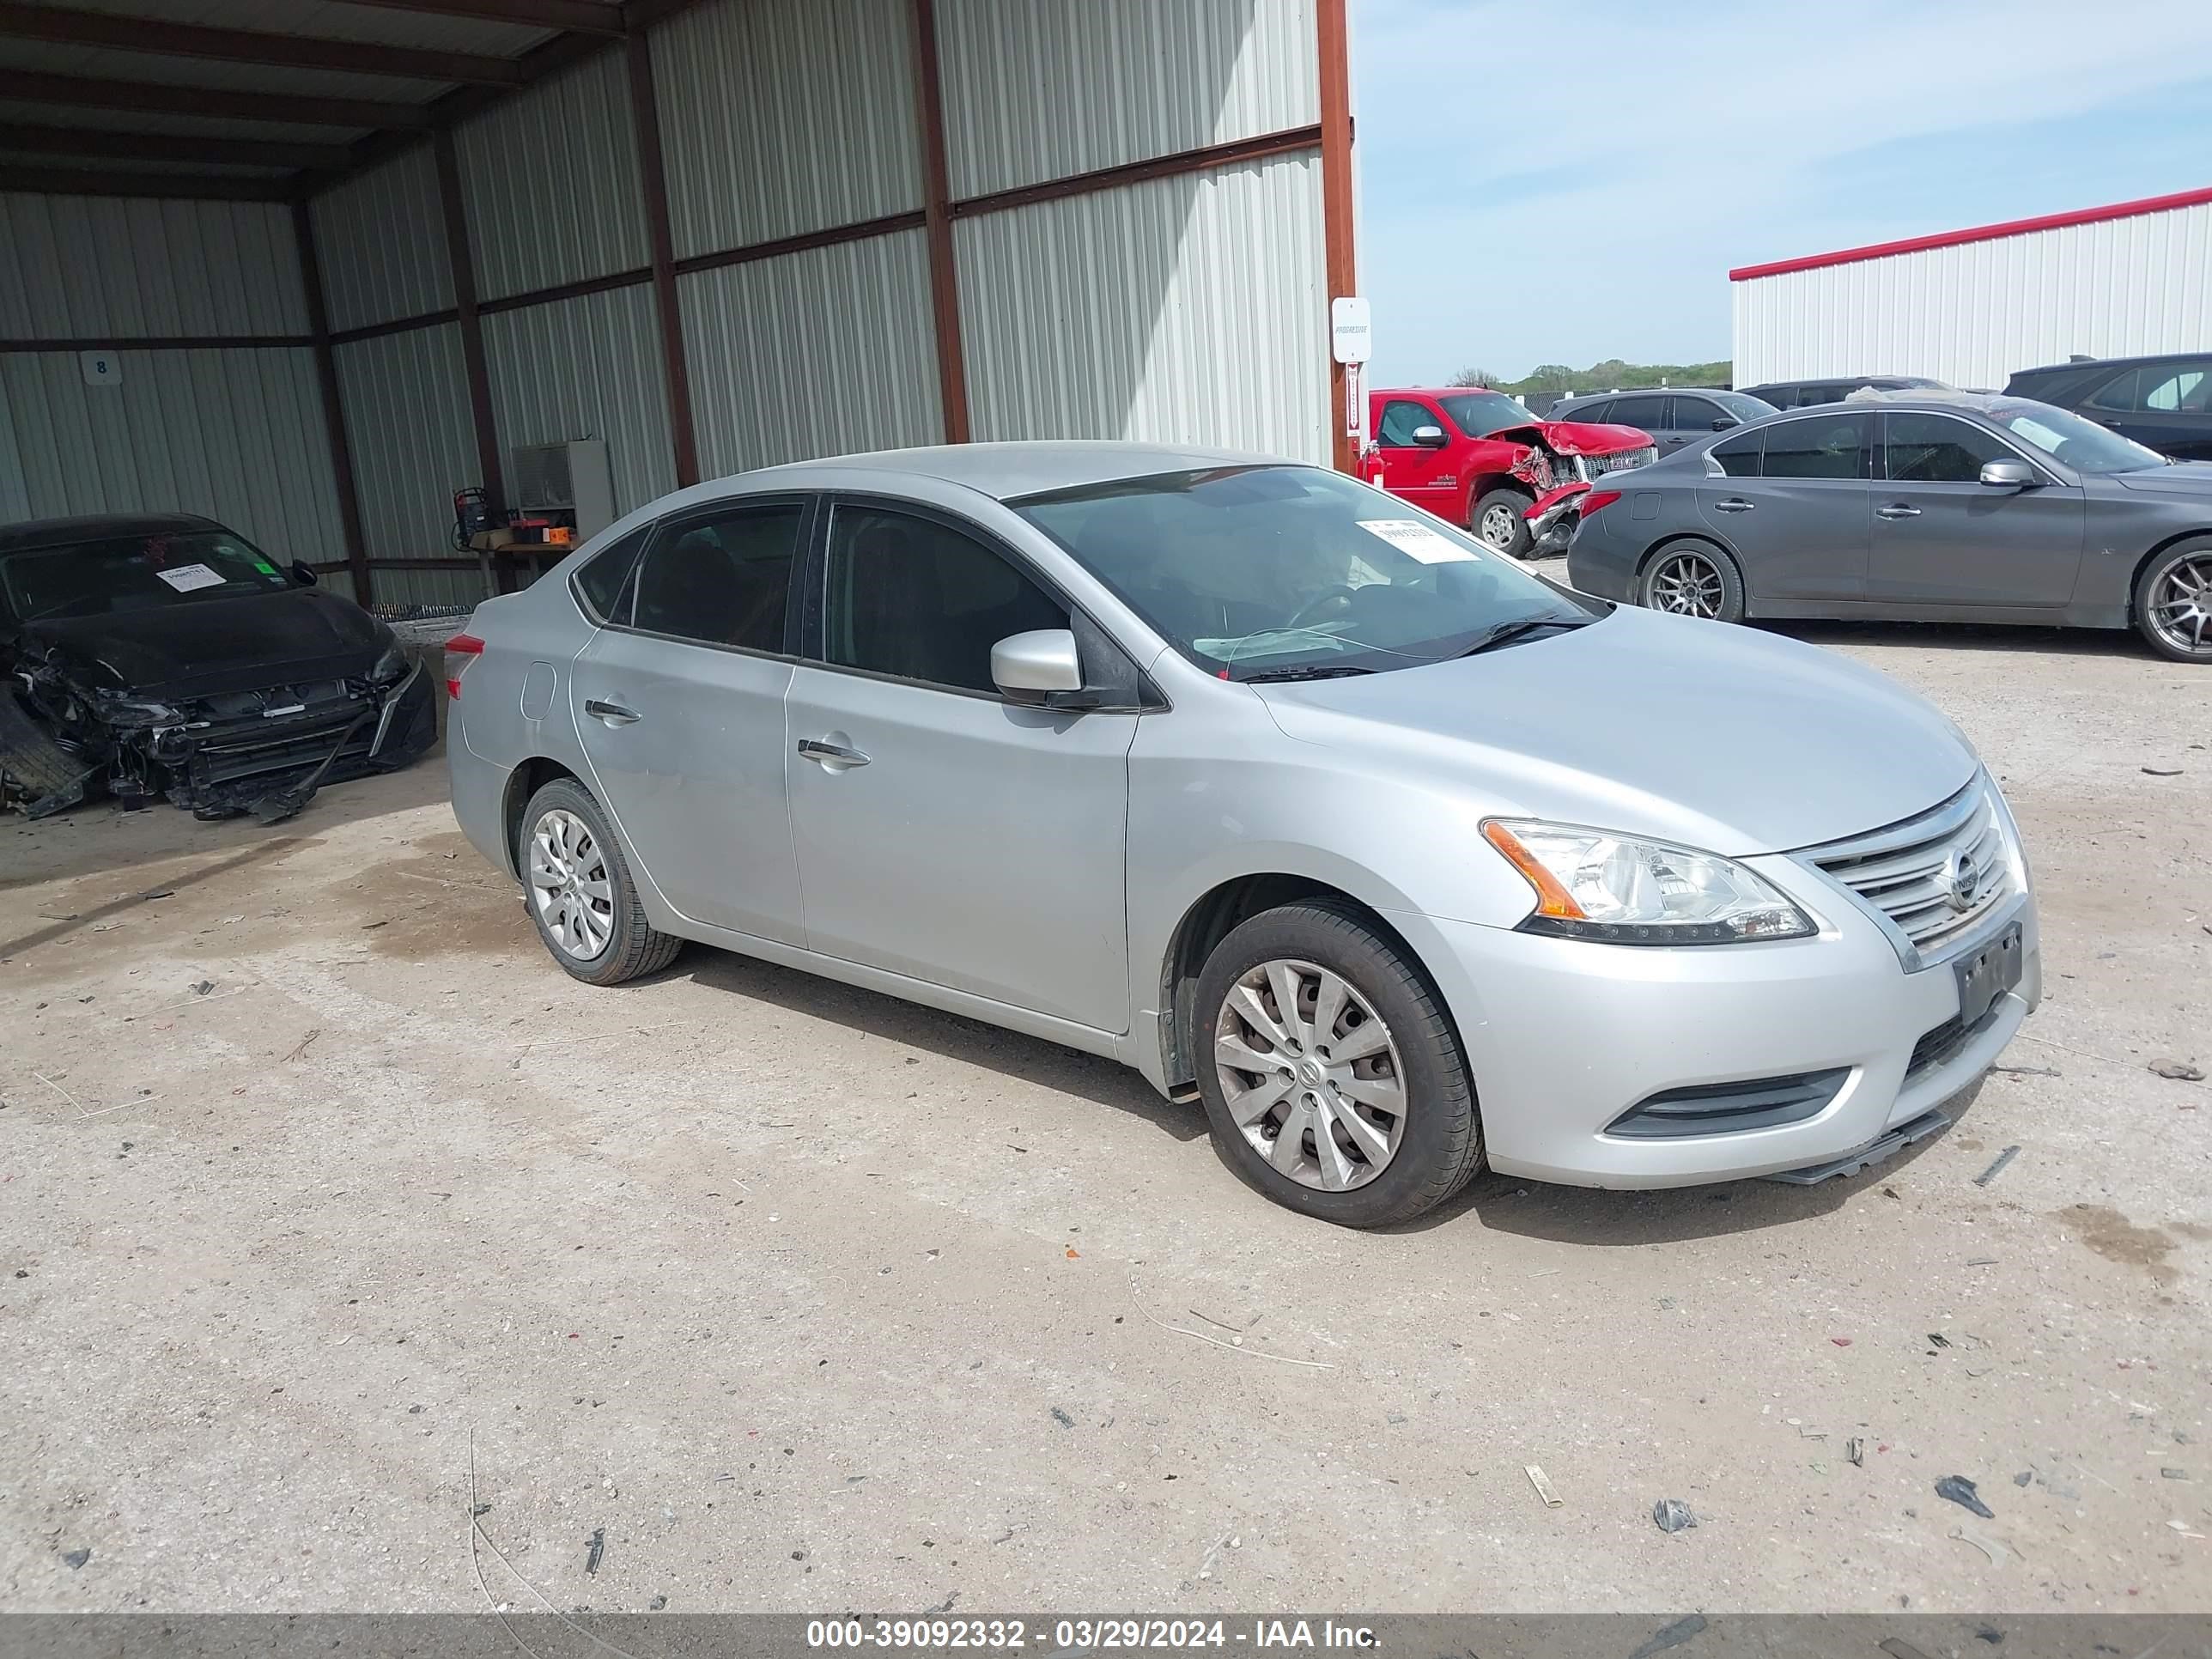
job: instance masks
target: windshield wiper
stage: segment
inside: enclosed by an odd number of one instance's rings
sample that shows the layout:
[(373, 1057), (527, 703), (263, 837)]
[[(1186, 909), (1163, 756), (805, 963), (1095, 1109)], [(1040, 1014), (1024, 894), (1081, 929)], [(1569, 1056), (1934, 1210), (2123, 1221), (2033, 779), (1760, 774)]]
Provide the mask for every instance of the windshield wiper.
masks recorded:
[(1312, 664), (1261, 672), (1247, 676), (1242, 683), (1250, 684), (1315, 680), (1371, 674), (1376, 671), (1369, 667), (1340, 664)]
[(1594, 618), (1549, 615), (1517, 618), (1497, 624), (1480, 635), (1468, 646), (1455, 654), (1460, 658), (1470, 657), (1537, 630), (1550, 628), (1570, 629), (1588, 625)]

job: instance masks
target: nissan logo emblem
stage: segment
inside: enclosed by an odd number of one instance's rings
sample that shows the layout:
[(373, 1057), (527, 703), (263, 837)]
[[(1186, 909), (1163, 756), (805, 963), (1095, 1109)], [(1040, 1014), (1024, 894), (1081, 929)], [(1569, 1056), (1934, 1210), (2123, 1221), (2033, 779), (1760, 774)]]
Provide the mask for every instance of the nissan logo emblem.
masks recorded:
[(1982, 873), (1971, 851), (1963, 850), (1953, 854), (1948, 862), (1948, 901), (1954, 910), (1963, 913), (1972, 908), (1979, 894)]

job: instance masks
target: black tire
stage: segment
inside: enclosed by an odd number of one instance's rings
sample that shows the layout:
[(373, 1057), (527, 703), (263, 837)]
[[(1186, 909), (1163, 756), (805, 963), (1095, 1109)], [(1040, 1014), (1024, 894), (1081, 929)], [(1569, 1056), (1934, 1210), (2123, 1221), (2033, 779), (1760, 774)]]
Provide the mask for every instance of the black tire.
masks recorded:
[[(1534, 497), (1525, 490), (1511, 486), (1496, 486), (1480, 495), (1469, 512), (1468, 532), (1485, 545), (1518, 559), (1530, 558), (1534, 540), (1524, 516), (1534, 502)], [(1496, 509), (1510, 515), (1510, 539), (1500, 539), (1485, 532), (1486, 516)]]
[[(1742, 580), (1731, 556), (1715, 544), (1692, 538), (1667, 544), (1650, 556), (1639, 574), (1636, 591), (1637, 603), (1643, 607), (1678, 614), (1698, 616), (1724, 623), (1741, 623), (1746, 613)], [(1705, 570), (1715, 595), (1711, 609), (1684, 609), (1681, 602), (1668, 602), (1669, 594), (1681, 590), (1665, 586), (1689, 574), (1686, 567), (1693, 563)]]
[[(2171, 660), (2212, 665), (2212, 537), (2191, 538), (2160, 553), (2147, 563), (2135, 586), (2131, 611), (2136, 631), (2154, 653)], [(2177, 629), (2201, 635), (2192, 643), (2182, 638), (2169, 638), (2160, 624), (2175, 627), (2174, 612), (2160, 607), (2179, 596), (2169, 579), (2181, 584), (2193, 579), (2198, 585), (2196, 605), (2198, 614), (2193, 621), (2182, 622)]]
[[(571, 976), (595, 986), (613, 986), (662, 970), (678, 956), (684, 940), (653, 928), (641, 908), (623, 850), (594, 797), (574, 778), (556, 778), (534, 793), (524, 811), (517, 837), (516, 866), (524, 878), (526, 908), (549, 953)], [(587, 957), (574, 954), (557, 941), (538, 905), (530, 883), (532, 841), (541, 821), (557, 810), (583, 823), (603, 863), (609, 888), (609, 933), (603, 947)]]
[[(1379, 1228), (1413, 1219), (1445, 1201), (1473, 1179), (1483, 1157), (1476, 1101), (1457, 1035), (1433, 986), (1402, 947), (1382, 936), (1363, 911), (1344, 901), (1316, 900), (1272, 908), (1240, 923), (1216, 947), (1199, 976), (1195, 1038), (1200, 1091), (1217, 1153), (1237, 1177), (1260, 1194), (1302, 1213), (1350, 1228)], [(1396, 1042), (1406, 1110), (1401, 1140), (1386, 1163), (1362, 1184), (1336, 1192), (1305, 1185), (1279, 1171), (1248, 1139), (1230, 1113), (1214, 1054), (1215, 1035), (1226, 997), (1244, 975), (1265, 963), (1287, 959), (1309, 963), (1342, 977), (1373, 1009)]]

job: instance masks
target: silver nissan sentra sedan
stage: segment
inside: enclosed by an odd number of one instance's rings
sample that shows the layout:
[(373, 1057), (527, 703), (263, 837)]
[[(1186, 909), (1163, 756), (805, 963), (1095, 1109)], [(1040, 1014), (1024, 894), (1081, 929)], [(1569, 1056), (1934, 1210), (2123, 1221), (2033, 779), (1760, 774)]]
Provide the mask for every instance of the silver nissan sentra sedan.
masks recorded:
[(552, 958), (575, 978), (608, 986), (665, 968), (687, 939), (744, 953), (1120, 1059), (1175, 1100), (1202, 1100), (1220, 1156), (1260, 1193), (1318, 1218), (1357, 1227), (1400, 1223), (1446, 1200), (1479, 1169), (1617, 1188), (1849, 1173), (1944, 1125), (1942, 1105), (1985, 1073), (2039, 997), (2038, 925), (2019, 836), (2001, 793), (1949, 720), (1876, 672), (1802, 643), (1580, 596), (1541, 580), (1443, 521), (1330, 471), (1224, 452), (1110, 443), (1036, 443), (913, 450), (776, 467), (679, 491), (617, 522), (529, 591), (487, 601), (447, 650), (453, 806), (472, 843), (516, 880)]

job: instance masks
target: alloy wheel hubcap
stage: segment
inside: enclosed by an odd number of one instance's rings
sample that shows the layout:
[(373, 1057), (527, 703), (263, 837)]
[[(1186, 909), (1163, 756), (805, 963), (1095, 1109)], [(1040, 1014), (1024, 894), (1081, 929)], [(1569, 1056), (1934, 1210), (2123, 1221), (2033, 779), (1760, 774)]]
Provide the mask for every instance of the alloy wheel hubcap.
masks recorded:
[(1394, 1036), (1364, 995), (1341, 975), (1310, 963), (1284, 958), (1263, 963), (1244, 974), (1231, 988), (1218, 1011), (1214, 1029), (1214, 1060), (1228, 1113), (1248, 1142), (1278, 1172), (1305, 1187), (1332, 1192), (1352, 1189), (1370, 1182), (1388, 1166), (1401, 1142), (1407, 1112), (1403, 1066)]
[(586, 823), (567, 811), (556, 809), (540, 817), (530, 838), (529, 884), (532, 901), (549, 937), (563, 953), (579, 961), (593, 959), (607, 947), (612, 931), (611, 883), (603, 852)]
[(1681, 554), (1665, 559), (1654, 572), (1650, 586), (1652, 607), (1668, 612), (1717, 619), (1720, 615), (1723, 586), (1719, 572), (1705, 557), (1693, 554)]
[(2150, 598), (2149, 617), (2154, 630), (2175, 648), (2193, 653), (2212, 653), (2212, 552), (2179, 560), (2160, 578)]
[(1480, 538), (1487, 544), (1500, 550), (1510, 549), (1516, 537), (1516, 516), (1509, 506), (1497, 505), (1482, 513), (1479, 528)]

